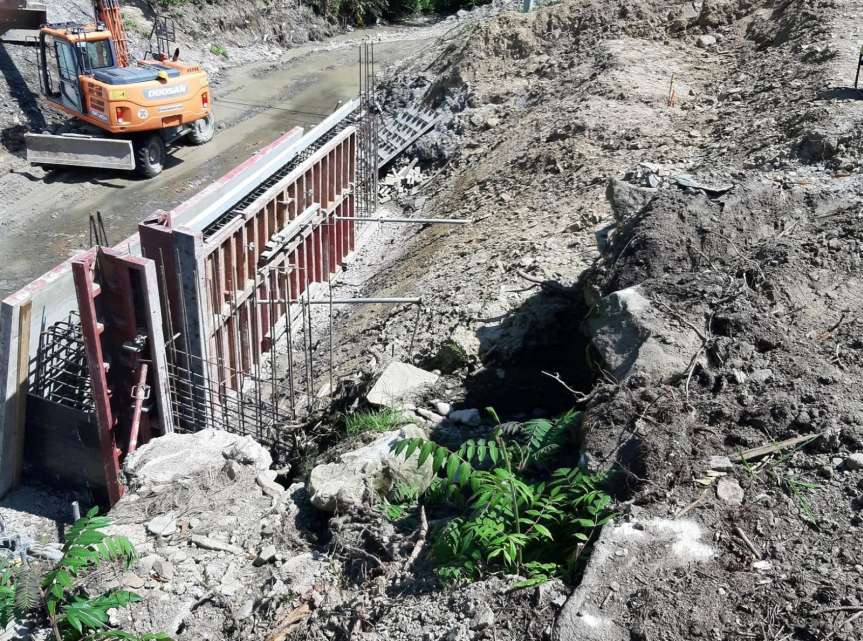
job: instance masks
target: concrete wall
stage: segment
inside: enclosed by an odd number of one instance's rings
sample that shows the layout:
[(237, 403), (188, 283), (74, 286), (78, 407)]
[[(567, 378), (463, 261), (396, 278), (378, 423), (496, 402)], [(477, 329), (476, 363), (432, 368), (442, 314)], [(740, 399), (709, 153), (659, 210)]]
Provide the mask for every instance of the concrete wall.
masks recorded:
[[(51, 325), (68, 318), (70, 313), (77, 312), (78, 308), (71, 267), (71, 258), (0, 302), (0, 497), (6, 494), (16, 483), (20, 475), (25, 433), (25, 424), (22, 403), (26, 401), (26, 391), (36, 367), (41, 331)], [(140, 255), (137, 234), (116, 245), (114, 249), (123, 254)], [(27, 349), (26, 361), (22, 356), (21, 350), (25, 345)], [(25, 327), (20, 326), (23, 312)]]

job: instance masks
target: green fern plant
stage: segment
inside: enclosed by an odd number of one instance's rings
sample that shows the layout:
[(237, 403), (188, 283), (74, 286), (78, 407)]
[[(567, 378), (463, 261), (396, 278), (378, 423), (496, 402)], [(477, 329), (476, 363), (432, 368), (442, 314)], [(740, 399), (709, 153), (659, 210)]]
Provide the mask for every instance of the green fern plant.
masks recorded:
[(88, 573), (107, 563), (117, 563), (127, 569), (136, 558), (134, 549), (126, 537), (110, 536), (101, 531), (111, 523), (107, 517), (97, 515), (97, 508), (93, 508), (73, 525), (67, 534), (62, 557), (58, 564), (41, 579), (26, 566), (14, 567), (10, 564), (0, 565), (0, 628), (4, 627), (14, 618), (24, 618), (43, 605), (56, 641), (170, 641), (170, 637), (161, 633), (139, 635), (110, 628), (108, 611), (113, 608), (119, 609), (141, 599), (136, 593), (122, 590), (113, 590), (98, 596), (91, 596), (81, 591), (79, 583)]
[[(600, 487), (601, 479), (578, 468), (561, 467), (549, 472), (548, 467), (561, 456), (563, 446), (580, 420), (580, 413), (569, 412), (553, 421), (542, 419), (528, 422), (515, 429), (503, 430), (494, 409), (488, 410), (498, 424), (490, 439), (470, 439), (455, 452), (425, 439), (406, 439), (395, 444), (394, 451), (408, 459), (416, 453), (419, 467), (431, 459), (434, 470), (443, 475), (442, 483), (467, 495), (463, 515), (450, 520), (434, 541), (432, 551), (439, 575), (446, 581), (474, 579), (499, 571), (520, 573), (527, 577), (526, 585), (536, 584), (554, 576), (568, 577), (575, 571), (591, 538), (611, 517), (608, 507), (612, 499)], [(437, 499), (442, 495), (439, 485), (434, 490)]]

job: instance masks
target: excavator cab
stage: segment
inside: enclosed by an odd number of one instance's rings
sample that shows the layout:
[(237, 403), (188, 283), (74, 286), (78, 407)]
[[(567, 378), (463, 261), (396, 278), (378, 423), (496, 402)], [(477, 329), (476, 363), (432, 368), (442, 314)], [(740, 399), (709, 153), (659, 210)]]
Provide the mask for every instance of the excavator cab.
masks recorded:
[(40, 32), (40, 57), (41, 65), (40, 74), (43, 93), (47, 99), (58, 103), (67, 109), (83, 114), (84, 103), (82, 97), (79, 77), (88, 70), (114, 67), (113, 47), (107, 33), (104, 38), (72, 42), (64, 37), (58, 37), (56, 33), (47, 29)]

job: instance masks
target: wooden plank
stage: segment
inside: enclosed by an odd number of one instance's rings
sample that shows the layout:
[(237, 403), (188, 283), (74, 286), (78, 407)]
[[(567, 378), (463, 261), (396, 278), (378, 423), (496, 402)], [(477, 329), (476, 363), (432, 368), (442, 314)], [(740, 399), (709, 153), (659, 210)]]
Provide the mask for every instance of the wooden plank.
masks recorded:
[(12, 466), (12, 480), (13, 486), (17, 486), (20, 481), (21, 472), (23, 463), (23, 454), (25, 435), (27, 395), (29, 380), (29, 356), (32, 301), (28, 301), (19, 308), (18, 337), (17, 390), (17, 422), (11, 454)]
[(729, 458), (734, 462), (750, 461), (773, 453), (777, 453), (783, 450), (809, 441), (813, 441), (821, 436), (821, 433), (798, 436), (790, 438), (785, 440), (756, 447), (738, 453)]

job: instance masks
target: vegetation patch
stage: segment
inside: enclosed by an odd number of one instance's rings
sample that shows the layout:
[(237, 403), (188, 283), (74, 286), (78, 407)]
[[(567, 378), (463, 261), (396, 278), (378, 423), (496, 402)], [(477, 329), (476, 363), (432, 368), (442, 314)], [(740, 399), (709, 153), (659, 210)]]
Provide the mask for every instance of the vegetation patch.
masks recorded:
[(210, 45), (210, 52), (215, 55), (223, 57), (227, 59), (229, 57), (228, 52), (225, 46), (219, 43), (215, 43)]
[(318, 13), (332, 20), (341, 22), (346, 21), (362, 26), (373, 25), (379, 18), (383, 18), (392, 20), (420, 14), (443, 14), (452, 13), (462, 9), (470, 9), (480, 4), (485, 3), (474, 0), (312, 0), (309, 5)]
[(75, 523), (67, 534), (62, 557), (57, 566), (41, 578), (26, 564), (13, 564), (0, 559), (0, 631), (14, 619), (23, 619), (35, 614), (46, 619), (53, 633), (54, 641), (169, 641), (170, 637), (161, 633), (139, 635), (113, 629), (109, 622), (109, 610), (122, 608), (141, 599), (135, 592), (114, 589), (97, 596), (86, 592), (81, 587), (90, 576), (112, 564), (127, 570), (137, 556), (127, 537), (108, 536), (101, 531), (110, 524), (109, 518), (97, 516), (97, 508), (93, 508), (86, 516)]
[(345, 421), (345, 426), (346, 432), (349, 436), (353, 436), (367, 432), (372, 432), (381, 433), (393, 430), (412, 421), (400, 411), (388, 408), (379, 410), (355, 412), (346, 416)]
[(458, 513), (433, 537), (432, 554), (439, 576), (446, 582), (476, 580), (495, 573), (516, 573), (528, 578), (524, 585), (533, 585), (557, 576), (570, 581), (577, 575), (589, 545), (612, 515), (610, 511), (611, 497), (601, 488), (602, 478), (588, 473), (569, 460), (580, 430), (582, 414), (571, 411), (554, 420), (539, 419), (520, 424), (501, 424), (494, 411), (488, 409), (496, 423), (489, 439), (469, 439), (455, 451), (423, 439), (405, 439), (395, 444), (394, 451), (408, 458), (418, 452), (417, 464), (421, 466), (430, 460), (441, 478), (419, 499), (427, 505), (448, 505)]

